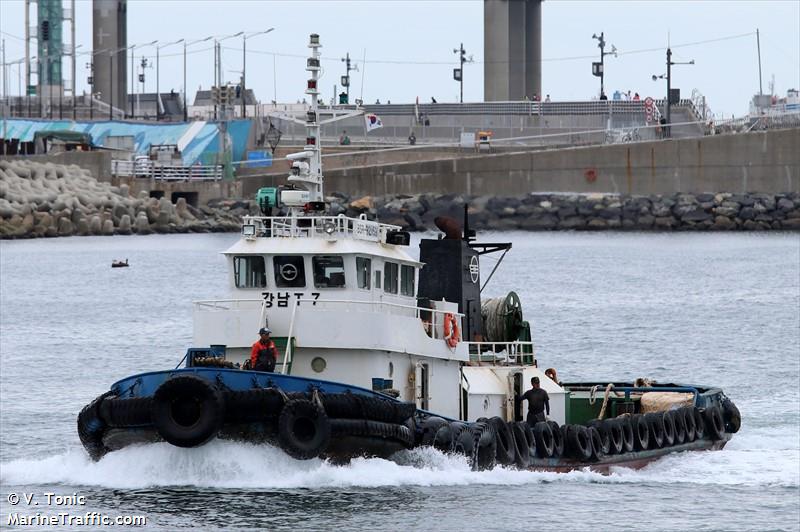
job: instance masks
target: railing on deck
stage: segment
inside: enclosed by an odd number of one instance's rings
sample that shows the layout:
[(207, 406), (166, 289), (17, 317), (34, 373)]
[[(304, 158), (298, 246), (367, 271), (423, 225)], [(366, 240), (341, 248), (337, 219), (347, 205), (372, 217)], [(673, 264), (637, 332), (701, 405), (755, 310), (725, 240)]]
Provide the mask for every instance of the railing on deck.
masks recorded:
[[(371, 310), (374, 314), (378, 308), (385, 307), (391, 310), (402, 310), (393, 314), (417, 318), (421, 320), (421, 325), (430, 338), (445, 341), (443, 324), (446, 315), (451, 314), (459, 318), (463, 317), (463, 314), (433, 309), (427, 309), (411, 305), (378, 301), (337, 300), (296, 299), (292, 311), (289, 332), (287, 340), (287, 347), (282, 364), (282, 372), (286, 373), (287, 368), (291, 367), (293, 356), (294, 329), (297, 309), (301, 302), (316, 304), (317, 307), (332, 304), (332, 306), (345, 305), (343, 311), (348, 312), (353, 310), (350, 306), (372, 307)], [(431, 320), (423, 320), (423, 316), (429, 316)], [(392, 314), (391, 311), (385, 314)]]
[(529, 341), (512, 341), (510, 342), (467, 342), (471, 362), (475, 362), (480, 365), (484, 364), (493, 365), (536, 365), (536, 361), (533, 342)]
[(292, 216), (270, 217), (258, 217), (248, 216), (244, 218), (243, 225), (255, 225), (255, 236), (268, 237), (328, 237), (337, 238), (346, 237), (375, 241), (385, 241), (386, 234), (390, 231), (397, 231), (402, 229), (398, 226), (371, 221), (364, 218), (352, 218), (341, 215), (336, 216), (308, 216), (296, 217)]

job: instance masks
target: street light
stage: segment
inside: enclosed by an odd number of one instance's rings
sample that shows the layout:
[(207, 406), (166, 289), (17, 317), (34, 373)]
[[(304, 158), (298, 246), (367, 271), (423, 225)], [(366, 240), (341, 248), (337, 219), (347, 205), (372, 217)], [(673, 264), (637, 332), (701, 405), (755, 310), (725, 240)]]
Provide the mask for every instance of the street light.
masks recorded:
[(156, 79), (157, 83), (156, 90), (156, 121), (160, 120), (160, 84), (160, 49), (183, 42), (185, 43), (185, 39), (182, 39), (159, 46), (156, 46)]
[(604, 85), (604, 57), (607, 55), (613, 55), (617, 58), (617, 49), (612, 43), (610, 52), (605, 52), (604, 49), (606, 43), (604, 39), (604, 32), (601, 32), (599, 36), (593, 33), (592, 38), (598, 40), (598, 46), (601, 51), (600, 58), (600, 62), (593, 62), (592, 67), (592, 71), (593, 75), (601, 78), (601, 85), (600, 98), (605, 100)]
[(672, 55), (671, 48), (667, 48), (666, 55), (666, 59), (667, 71), (665, 75), (652, 75), (652, 80), (656, 81), (659, 79), (666, 79), (667, 86), (665, 126), (664, 131), (664, 135), (668, 138), (670, 135), (669, 125), (671, 122), (671, 115), (670, 111), (671, 103), (671, 65), (693, 65), (696, 63), (693, 59), (686, 62), (675, 62), (671, 60)]
[(134, 117), (134, 96), (136, 92), (135, 64), (135, 47), (142, 47), (154, 45), (159, 41), (157, 40), (152, 41), (152, 42), (144, 44), (135, 44), (131, 46), (131, 85), (132, 89), (131, 94), (131, 105), (130, 103), (131, 111), (131, 116)]
[(469, 63), (473, 62), (472, 55), (467, 59), (466, 56), (466, 52), (464, 48), (463, 43), (461, 43), (459, 49), (453, 49), (453, 52), (459, 55), (460, 68), (454, 70), (453, 74), (454, 80), (459, 81), (460, 85), (460, 103), (463, 103), (463, 66), (465, 62)]
[(250, 35), (244, 34), (243, 37), (243, 65), (242, 70), (241, 93), (241, 100), (242, 118), (246, 118), (246, 44), (247, 38), (272, 32), (275, 29), (272, 27), (265, 30), (252, 33)]
[(214, 36), (208, 36), (208, 37), (187, 43), (184, 39), (183, 54), (183, 92), (184, 122), (188, 122), (188, 106), (186, 96), (187, 98), (187, 86), (186, 88), (187, 80), (187, 64), (186, 60), (187, 52), (187, 47), (197, 43), (206, 42), (212, 39)]

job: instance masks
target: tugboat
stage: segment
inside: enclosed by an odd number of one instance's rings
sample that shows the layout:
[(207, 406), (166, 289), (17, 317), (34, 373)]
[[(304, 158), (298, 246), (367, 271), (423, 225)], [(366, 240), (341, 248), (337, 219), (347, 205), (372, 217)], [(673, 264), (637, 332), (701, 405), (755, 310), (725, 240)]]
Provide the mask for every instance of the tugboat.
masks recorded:
[[(324, 458), (343, 462), (357, 456), (389, 457), (401, 450), (424, 446), (466, 455), (474, 470), (490, 469), (497, 464), (550, 471), (590, 468), (604, 473), (614, 466), (637, 468), (671, 452), (722, 448), (741, 425), (739, 411), (718, 387), (640, 382), (559, 382), (555, 369), (540, 370), (528, 322), (523, 319), (521, 302), (513, 291), (503, 298), (481, 300), (481, 255), (510, 251), (512, 243), (479, 243), (470, 227), (465, 207), (463, 223), (449, 217), (435, 220), (443, 235), (421, 239), (419, 261), (407, 252), (411, 236), (400, 228), (366, 218), (327, 214), (323, 185), (317, 82), (320, 68), (319, 35), (310, 35), (307, 89), (311, 104), (305, 118), (307, 133), (304, 151), (290, 155), (291, 173), (285, 186), (260, 189), (257, 200), (263, 215), (244, 217), (239, 241), (224, 252), (229, 270), (231, 298), (193, 303), (194, 344), (175, 368), (124, 377), (79, 413), (78, 435), (93, 460), (134, 443), (165, 441), (179, 447), (198, 447), (217, 437), (277, 445), (295, 459)], [(534, 376), (549, 396), (549, 419), (531, 424), (523, 421), (523, 391)], [(270, 332), (280, 355), (273, 371), (256, 371), (250, 367), (251, 346), (257, 331)]]

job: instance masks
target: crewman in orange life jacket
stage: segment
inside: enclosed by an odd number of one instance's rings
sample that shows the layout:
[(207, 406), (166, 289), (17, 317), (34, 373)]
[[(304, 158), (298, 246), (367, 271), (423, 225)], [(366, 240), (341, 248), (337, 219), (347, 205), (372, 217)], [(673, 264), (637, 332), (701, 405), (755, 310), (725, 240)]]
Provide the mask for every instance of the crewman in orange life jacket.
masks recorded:
[(260, 339), (252, 345), (250, 360), (251, 368), (256, 371), (273, 372), (279, 355), (278, 349), (270, 338), (271, 330), (267, 328), (261, 328), (259, 331)]

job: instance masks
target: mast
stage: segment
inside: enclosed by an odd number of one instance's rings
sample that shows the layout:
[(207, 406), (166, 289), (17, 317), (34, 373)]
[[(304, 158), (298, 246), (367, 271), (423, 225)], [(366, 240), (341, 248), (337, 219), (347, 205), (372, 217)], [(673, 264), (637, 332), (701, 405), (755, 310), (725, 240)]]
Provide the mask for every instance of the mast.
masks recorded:
[(308, 46), (311, 50), (311, 56), (307, 60), (307, 65), (306, 69), (310, 74), (305, 92), (311, 100), (305, 123), (307, 133), (304, 151), (288, 155), (287, 158), (292, 161), (292, 169), (288, 181), (304, 189), (308, 192), (298, 195), (283, 194), (284, 201), (291, 209), (294, 214), (300, 214), (301, 208), (309, 202), (324, 202), (321, 151), (321, 140), (318, 110), (318, 86), (320, 67), (320, 50), (321, 46), (318, 34), (311, 34)]

